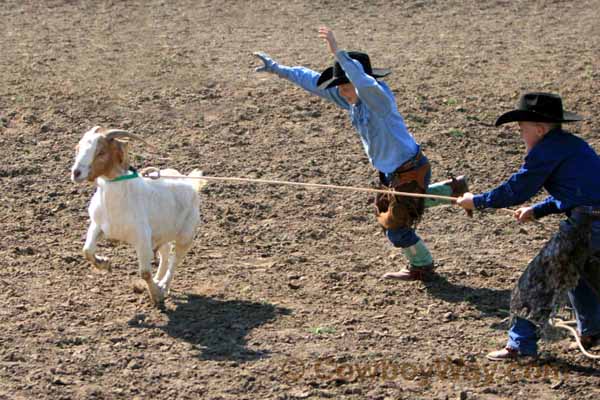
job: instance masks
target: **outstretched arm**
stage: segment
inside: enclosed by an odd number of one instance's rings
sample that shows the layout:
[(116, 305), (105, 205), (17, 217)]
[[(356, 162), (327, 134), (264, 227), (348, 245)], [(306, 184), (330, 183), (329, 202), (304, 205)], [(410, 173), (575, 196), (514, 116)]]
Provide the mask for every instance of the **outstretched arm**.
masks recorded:
[(365, 73), (361, 63), (351, 58), (346, 51), (340, 50), (337, 43), (334, 32), (330, 29), (326, 27), (319, 27), (319, 37), (326, 42), (328, 49), (340, 64), (345, 73), (356, 89), (359, 97), (371, 110), (379, 114), (385, 115), (393, 109), (392, 104), (393, 99), (389, 97), (375, 78)]
[(273, 73), (299, 86), (305, 90), (311, 93), (326, 99), (334, 103), (344, 109), (349, 109), (349, 103), (339, 95), (337, 88), (321, 89), (317, 88), (317, 82), (320, 76), (319, 73), (304, 67), (291, 67), (280, 65), (264, 52), (257, 52), (253, 54), (264, 63), (255, 69), (256, 72), (266, 72)]

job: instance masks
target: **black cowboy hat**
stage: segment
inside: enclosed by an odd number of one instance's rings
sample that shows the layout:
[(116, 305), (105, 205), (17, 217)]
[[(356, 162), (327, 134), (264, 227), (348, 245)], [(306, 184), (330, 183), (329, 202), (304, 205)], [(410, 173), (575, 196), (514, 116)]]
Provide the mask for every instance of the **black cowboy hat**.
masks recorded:
[[(319, 89), (326, 89), (350, 82), (338, 61), (335, 61), (334, 66), (326, 69), (322, 72), (318, 80), (317, 85)], [(381, 78), (387, 76), (392, 72), (388, 69), (374, 68), (371, 67), (369, 56), (365, 53), (354, 51), (349, 51), (348, 54), (351, 58), (360, 62), (364, 69), (365, 73), (376, 78)]]
[(499, 126), (506, 123), (522, 121), (560, 123), (565, 123), (579, 121), (583, 119), (583, 117), (575, 113), (564, 111), (563, 108), (561, 97), (556, 94), (537, 92), (522, 94), (516, 109), (503, 114), (495, 121), (495, 126)]

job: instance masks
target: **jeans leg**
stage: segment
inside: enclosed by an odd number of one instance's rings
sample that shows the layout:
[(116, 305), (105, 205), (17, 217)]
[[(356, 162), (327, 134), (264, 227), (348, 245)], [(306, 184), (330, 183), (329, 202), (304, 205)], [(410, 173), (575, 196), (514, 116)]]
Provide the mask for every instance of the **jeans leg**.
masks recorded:
[(518, 350), (520, 354), (533, 356), (537, 354), (537, 342), (538, 338), (535, 324), (525, 319), (517, 317), (514, 317), (510, 328), (508, 332), (509, 338), (507, 345), (510, 349)]
[(580, 335), (591, 336), (598, 334), (600, 334), (600, 300), (584, 278), (580, 278), (579, 282), (575, 289), (569, 290), (568, 295), (571, 303), (575, 311), (577, 321), (577, 325)]
[(399, 247), (404, 248), (412, 246), (416, 244), (420, 239), (413, 228), (399, 228), (397, 229), (390, 229), (386, 230), (386, 236), (395, 247)]

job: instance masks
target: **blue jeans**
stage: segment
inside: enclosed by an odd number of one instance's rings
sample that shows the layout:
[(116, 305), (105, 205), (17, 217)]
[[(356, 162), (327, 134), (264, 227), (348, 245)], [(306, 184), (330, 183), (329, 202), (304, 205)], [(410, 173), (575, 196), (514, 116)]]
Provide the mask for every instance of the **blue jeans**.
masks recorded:
[[(420, 239), (413, 228), (400, 228), (396, 229), (390, 229), (386, 230), (386, 235), (390, 242), (396, 247), (406, 248), (415, 245)], [(423, 155), (415, 167), (416, 168), (420, 167), (427, 163), (428, 159)], [(431, 172), (429, 171), (425, 177), (425, 187), (429, 186), (431, 179)], [(391, 174), (385, 174), (386, 181), (383, 183), (387, 184), (389, 180)]]
[[(576, 287), (568, 292), (568, 296), (576, 315), (578, 331), (582, 335), (587, 335), (591, 336), (600, 334), (600, 299), (585, 279), (581, 277)], [(517, 350), (522, 354), (527, 355), (537, 355), (537, 342), (539, 338), (537, 334), (536, 325), (526, 319), (516, 317), (513, 321), (509, 331), (509, 338), (507, 347)], [(600, 221), (597, 221), (592, 224), (592, 233), (590, 246), (594, 252), (600, 252)]]

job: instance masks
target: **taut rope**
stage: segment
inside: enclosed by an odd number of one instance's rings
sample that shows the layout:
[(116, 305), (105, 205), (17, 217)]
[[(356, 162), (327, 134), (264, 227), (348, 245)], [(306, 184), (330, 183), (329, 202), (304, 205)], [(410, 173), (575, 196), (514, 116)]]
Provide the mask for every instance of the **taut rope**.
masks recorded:
[[(357, 187), (299, 182), (271, 180), (248, 178), (230, 177), (196, 176), (193, 177), (182, 175), (175, 176), (171, 175), (162, 175), (159, 169), (154, 167), (148, 167), (140, 171), (141, 175), (148, 178), (153, 179), (165, 178), (166, 179), (192, 179), (220, 181), (229, 182), (258, 183), (276, 185), (284, 185), (300, 187), (308, 187), (324, 189), (343, 190), (358, 192), (378, 193), (393, 194), (398, 196), (418, 198), (423, 198), (445, 200), (455, 203), (458, 197), (416, 193), (395, 191), (391, 189), (378, 189)], [(505, 212), (513, 214), (515, 211), (508, 209), (497, 209)]]
[(183, 175), (179, 176), (166, 175), (162, 175), (159, 170), (153, 167), (149, 167), (141, 171), (142, 176), (153, 179), (165, 178), (166, 179), (196, 179), (205, 180), (238, 182), (251, 183), (259, 183), (277, 185), (285, 185), (303, 187), (309, 187), (325, 189), (329, 189), (346, 190), (360, 192), (382, 193), (393, 194), (408, 197), (425, 198), (438, 199), (452, 201), (457, 201), (457, 197), (446, 196), (404, 192), (398, 192), (390, 189), (390, 190), (367, 188), (321, 184), (286, 181), (270, 180), (249, 178), (229, 177), (196, 176), (192, 177)]

